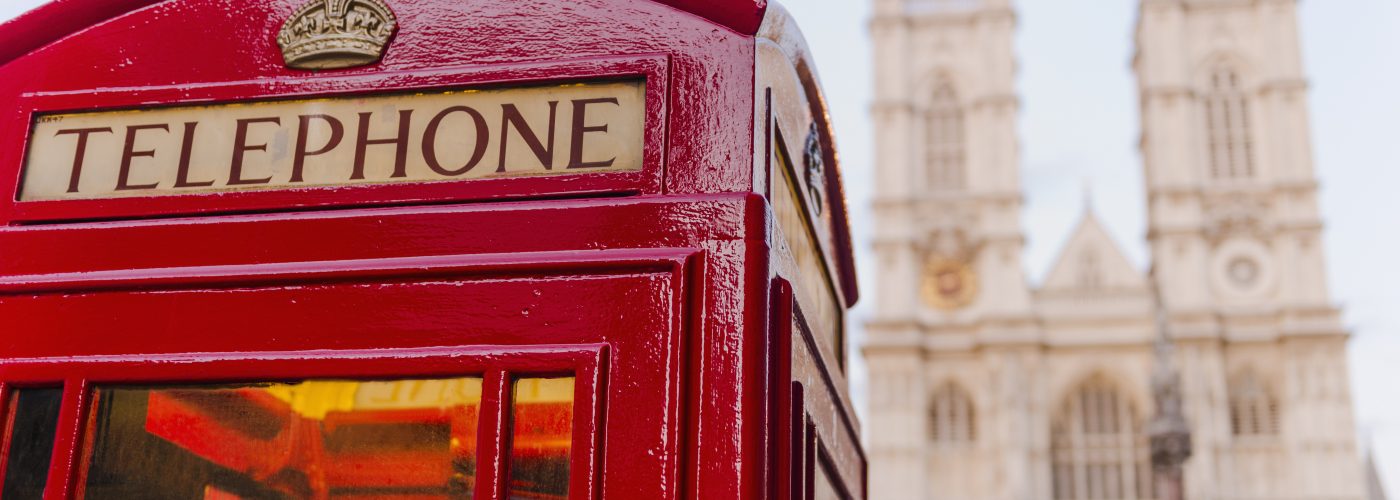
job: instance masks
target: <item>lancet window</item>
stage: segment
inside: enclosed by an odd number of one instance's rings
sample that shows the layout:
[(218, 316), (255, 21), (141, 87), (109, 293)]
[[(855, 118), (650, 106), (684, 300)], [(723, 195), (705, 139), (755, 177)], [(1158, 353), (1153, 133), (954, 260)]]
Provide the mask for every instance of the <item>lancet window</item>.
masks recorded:
[(926, 152), (927, 178), (930, 188), (934, 190), (945, 190), (963, 187), (965, 180), (966, 146), (966, 136), (964, 114), (956, 93), (950, 84), (943, 82), (934, 89), (926, 116)]
[(1097, 376), (1084, 382), (1062, 404), (1052, 424), (1052, 458), (1054, 499), (1059, 500), (1142, 500), (1152, 498), (1148, 443), (1143, 428), (1142, 418), (1129, 400), (1106, 378)]
[(1211, 176), (1216, 179), (1228, 180), (1249, 178), (1254, 175), (1254, 149), (1251, 136), (1248, 101), (1237, 72), (1227, 67), (1221, 67), (1212, 72), (1209, 81), (1209, 88), (1203, 100), (1204, 106), (1207, 158)]
[(1277, 435), (1280, 429), (1278, 401), (1266, 387), (1260, 383), (1257, 376), (1251, 372), (1246, 372), (1233, 380), (1230, 387), (1230, 420), (1232, 433), (1237, 436), (1268, 436)]
[(944, 385), (933, 394), (930, 412), (930, 433), (934, 442), (940, 444), (963, 444), (972, 442), (975, 438), (975, 412), (972, 399), (966, 391), (956, 384), (949, 383)]

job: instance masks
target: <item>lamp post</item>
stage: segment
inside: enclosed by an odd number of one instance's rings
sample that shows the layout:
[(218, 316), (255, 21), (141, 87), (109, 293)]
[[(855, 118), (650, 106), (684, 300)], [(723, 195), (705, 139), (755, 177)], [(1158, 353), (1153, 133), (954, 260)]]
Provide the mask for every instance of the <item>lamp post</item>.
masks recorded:
[(1151, 292), (1155, 308), (1155, 324), (1157, 333), (1154, 345), (1154, 370), (1151, 381), (1156, 410), (1147, 428), (1150, 443), (1151, 461), (1154, 473), (1154, 488), (1157, 500), (1184, 500), (1184, 463), (1192, 454), (1192, 445), (1190, 431), (1182, 411), (1182, 399), (1179, 375), (1173, 365), (1173, 345), (1169, 329), (1169, 320), (1156, 270), (1155, 263), (1149, 274)]

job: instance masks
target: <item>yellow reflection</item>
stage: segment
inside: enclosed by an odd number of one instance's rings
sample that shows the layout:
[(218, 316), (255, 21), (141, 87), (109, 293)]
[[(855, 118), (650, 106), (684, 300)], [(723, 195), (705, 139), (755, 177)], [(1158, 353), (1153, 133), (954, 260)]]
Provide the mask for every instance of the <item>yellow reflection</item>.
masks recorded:
[(572, 376), (567, 378), (525, 378), (519, 379), (515, 382), (514, 395), (516, 403), (551, 403), (572, 402), (574, 398), (575, 380)]
[(305, 417), (323, 420), (328, 413), (360, 410), (370, 410), (438, 408), (467, 403), (479, 403), (481, 398), (481, 379), (454, 379), (383, 381), (360, 382), (350, 381), (308, 381), (296, 384), (278, 384), (263, 389), (274, 397), (290, 405), (292, 410)]
[(89, 426), (94, 430), (83, 471), (87, 498), (273, 498), (398, 497), (454, 499), (470, 498), (475, 482), (477, 430), (482, 380), (474, 378), (374, 381), (319, 380), (290, 383), (168, 387), (99, 387)]

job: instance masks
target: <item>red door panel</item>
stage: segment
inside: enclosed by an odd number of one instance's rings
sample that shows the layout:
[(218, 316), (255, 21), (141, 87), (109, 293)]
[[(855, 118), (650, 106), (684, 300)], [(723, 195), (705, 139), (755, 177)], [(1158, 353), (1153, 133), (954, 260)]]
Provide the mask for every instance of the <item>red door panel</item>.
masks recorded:
[[(680, 407), (682, 299), (687, 255), (674, 251), (627, 251), (590, 252), (573, 256), (524, 254), (494, 261), (488, 256), (453, 256), (276, 266), (261, 273), (237, 266), (150, 270), (153, 280), (133, 271), (117, 278), (45, 283), (40, 293), (0, 295), (0, 317), (10, 318), (2, 347), (8, 359), (0, 365), (0, 380), (12, 385), (65, 384), (67, 398), (84, 401), (84, 408), (68, 404), (60, 421), (60, 436), (73, 436), (67, 444), (84, 443), (80, 413), (93, 410), (87, 388), (126, 384), (199, 384), (335, 378), (425, 377), (480, 374), (501, 366), (524, 373), (561, 373), (552, 356), (587, 346), (607, 346), (606, 368), (598, 384), (596, 433), (591, 419), (574, 434), (591, 443), (574, 447), (570, 470), (583, 475), (609, 463), (596, 477), (570, 487), (581, 499), (598, 490), (610, 498), (667, 498), (678, 490), (678, 464), (674, 459), (681, 432), (674, 408)], [(517, 438), (513, 464), (527, 468), (552, 446), (547, 434)], [(526, 429), (548, 427), (562, 416), (547, 403), (525, 404), (516, 422)], [(82, 451), (66, 450), (61, 438), (56, 477), (73, 477), (81, 465)], [(178, 417), (180, 402), (153, 397), (150, 404)], [(252, 274), (277, 284), (244, 284)], [(345, 467), (355, 467), (352, 453), (339, 457)], [(626, 391), (626, 397), (608, 398), (609, 388)], [(448, 361), (421, 362), (425, 352)]]

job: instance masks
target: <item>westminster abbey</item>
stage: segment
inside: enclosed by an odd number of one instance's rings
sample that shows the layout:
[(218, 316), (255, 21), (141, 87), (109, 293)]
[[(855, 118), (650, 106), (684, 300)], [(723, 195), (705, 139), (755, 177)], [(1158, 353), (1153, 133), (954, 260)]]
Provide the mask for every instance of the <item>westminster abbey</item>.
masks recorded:
[(1018, 15), (1008, 0), (874, 0), (876, 182), (874, 246), (879, 281), (863, 349), (870, 369), (870, 481), (872, 498), (887, 500), (1132, 500), (1154, 498), (1145, 423), (1153, 416), (1153, 340), (1162, 328), (1169, 332), (1194, 453), (1184, 466), (1186, 499), (1363, 500), (1367, 494), (1355, 434), (1345, 352), (1348, 334), (1328, 292), (1309, 127), (1306, 73), (1301, 63), (1296, 0), (1140, 0), (1133, 64), (1139, 95), (1152, 274), (1132, 264), (1091, 211), (1087, 210), (1043, 282), (1032, 285), (1023, 271), (1022, 189), (1016, 125), (1019, 111), (1013, 38)]

